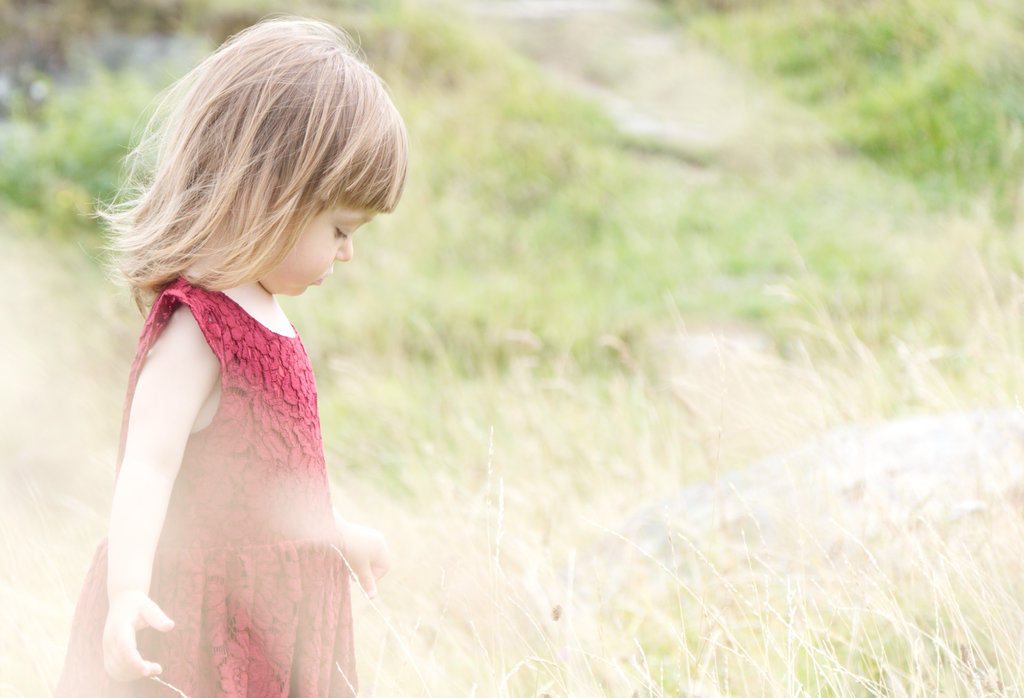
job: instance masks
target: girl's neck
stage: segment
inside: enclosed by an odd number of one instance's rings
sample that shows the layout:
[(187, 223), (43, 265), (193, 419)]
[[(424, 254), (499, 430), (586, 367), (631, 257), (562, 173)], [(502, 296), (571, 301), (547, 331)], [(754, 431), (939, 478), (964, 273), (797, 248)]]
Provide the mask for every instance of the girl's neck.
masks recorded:
[(295, 336), (295, 331), (276, 299), (274, 295), (270, 294), (258, 281), (223, 291), (227, 296), (258, 322), (275, 333), (290, 337)]

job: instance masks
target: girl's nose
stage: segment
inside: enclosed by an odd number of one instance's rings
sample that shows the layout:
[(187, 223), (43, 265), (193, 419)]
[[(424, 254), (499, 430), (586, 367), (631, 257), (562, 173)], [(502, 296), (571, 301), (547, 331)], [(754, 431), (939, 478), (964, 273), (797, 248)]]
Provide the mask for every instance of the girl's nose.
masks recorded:
[(336, 254), (336, 258), (338, 261), (345, 262), (351, 260), (354, 254), (354, 249), (352, 240), (349, 238), (343, 241), (341, 245), (340, 245)]

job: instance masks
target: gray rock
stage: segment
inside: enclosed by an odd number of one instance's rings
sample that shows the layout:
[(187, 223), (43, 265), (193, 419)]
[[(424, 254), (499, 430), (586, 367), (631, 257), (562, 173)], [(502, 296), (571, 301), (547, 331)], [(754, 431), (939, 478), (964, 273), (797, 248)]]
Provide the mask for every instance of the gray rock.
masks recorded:
[(681, 574), (694, 558), (715, 555), (723, 558), (753, 560), (783, 574), (826, 564), (840, 566), (866, 560), (897, 562), (906, 540), (918, 532), (942, 536), (965, 520), (978, 517), (1018, 496), (1024, 476), (1024, 412), (1015, 408), (913, 417), (875, 424), (852, 425), (831, 430), (797, 448), (764, 459), (711, 481), (696, 484), (637, 510), (596, 548), (591, 561), (610, 572), (603, 578), (604, 590), (628, 583), (632, 567), (656, 565), (672, 575)]

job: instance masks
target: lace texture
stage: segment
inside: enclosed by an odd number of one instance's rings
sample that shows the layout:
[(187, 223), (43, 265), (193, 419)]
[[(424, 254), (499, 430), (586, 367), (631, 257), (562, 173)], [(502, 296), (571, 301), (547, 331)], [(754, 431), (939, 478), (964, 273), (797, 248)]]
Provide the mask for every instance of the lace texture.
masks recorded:
[(106, 612), (106, 541), (100, 544), (78, 601), (67, 656), (56, 694), (58, 698), (70, 696), (188, 696), (192, 698), (301, 698), (354, 696), (356, 684), (353, 654), (349, 575), (336, 538), (311, 366), (300, 338), (279, 335), (260, 324), (224, 294), (207, 291), (179, 279), (158, 297), (145, 324), (129, 379), (118, 467), (123, 453), (130, 404), (142, 362), (176, 308), (188, 306), (221, 365), (221, 396), (212, 424), (190, 437), (170, 501), (154, 564), (150, 595), (176, 623), (172, 632), (139, 631), (141, 654), (163, 665), (162, 681), (113, 682), (103, 670), (101, 641)]

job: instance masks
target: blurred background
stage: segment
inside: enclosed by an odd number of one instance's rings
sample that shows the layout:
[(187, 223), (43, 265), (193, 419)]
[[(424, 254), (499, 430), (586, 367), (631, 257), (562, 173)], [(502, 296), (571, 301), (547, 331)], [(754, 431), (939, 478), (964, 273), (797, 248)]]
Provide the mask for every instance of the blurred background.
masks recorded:
[(967, 525), (915, 542), (900, 564), (837, 565), (813, 552), (770, 565), (718, 525), (713, 511), (678, 536), (664, 519), (648, 521), (680, 549), (652, 554), (624, 527), (634, 512), (656, 510), (666, 498), (844, 425), (1017, 406), (1021, 374), (1022, 233), (1024, 229), (1024, 8), (1014, 0), (250, 0), (0, 0), (0, 307), (4, 320), (0, 358), (0, 542), (0, 696), (46, 696), (55, 683), (78, 590), (97, 542), (105, 535), (125, 378), (143, 318), (106, 274), (103, 232), (91, 212), (116, 196), (123, 159), (156, 95), (229, 35), (275, 11), (314, 16), (346, 28), (390, 87), (411, 135), (411, 170), (402, 205), (359, 232), (355, 259), (326, 285), (286, 303), (316, 365), (328, 461), (339, 509), (390, 536), (395, 564), (374, 603), (356, 600), (357, 652), (365, 696), (915, 696), (1021, 695), (1024, 677), (1018, 504)]

